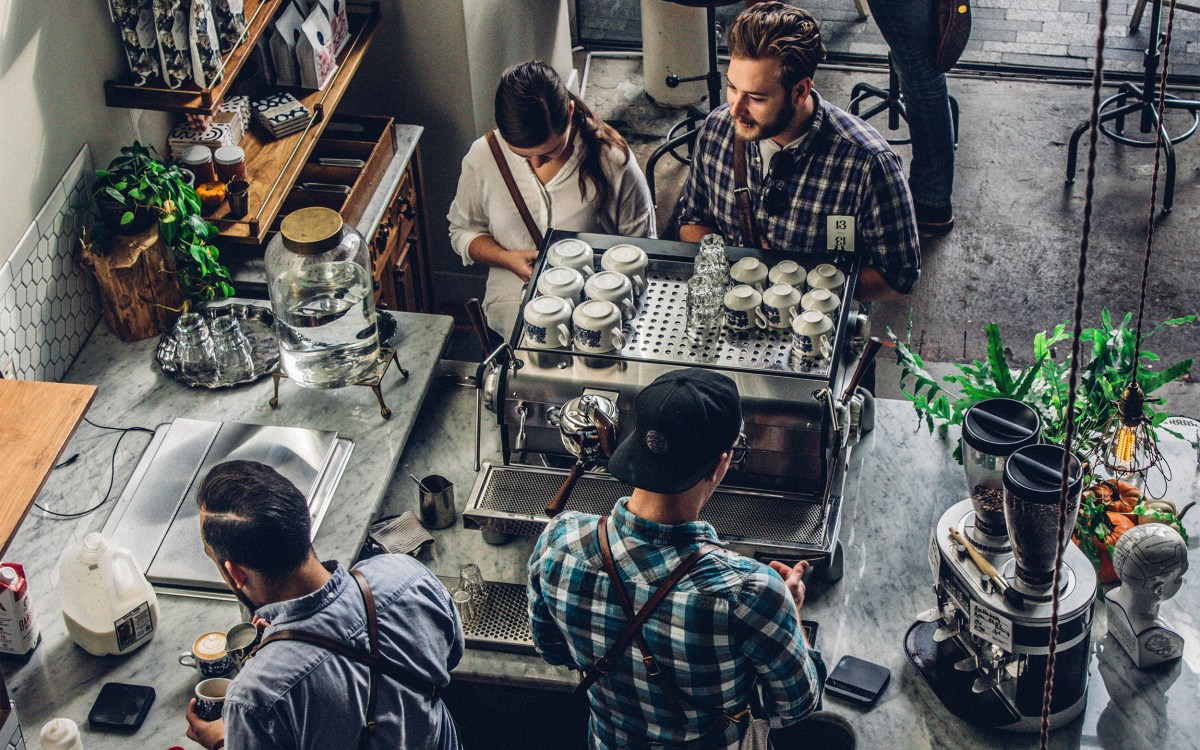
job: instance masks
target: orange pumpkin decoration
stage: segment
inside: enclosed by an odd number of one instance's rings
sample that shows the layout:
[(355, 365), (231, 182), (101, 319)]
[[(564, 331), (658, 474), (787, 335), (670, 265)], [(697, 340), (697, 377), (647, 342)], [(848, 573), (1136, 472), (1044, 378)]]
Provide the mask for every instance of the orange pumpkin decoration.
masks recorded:
[(1098, 575), (1101, 583), (1113, 583), (1119, 580), (1112, 563), (1109, 551), (1110, 545), (1114, 545), (1124, 532), (1135, 527), (1135, 522), (1123, 514), (1116, 512), (1107, 512), (1106, 514), (1112, 527), (1112, 531), (1104, 537), (1102, 541), (1098, 540), (1097, 547), (1098, 557), (1100, 562)]
[(1103, 504), (1107, 510), (1123, 513), (1131, 513), (1141, 498), (1141, 493), (1137, 486), (1124, 480), (1105, 480), (1093, 486), (1091, 490), (1097, 500)]

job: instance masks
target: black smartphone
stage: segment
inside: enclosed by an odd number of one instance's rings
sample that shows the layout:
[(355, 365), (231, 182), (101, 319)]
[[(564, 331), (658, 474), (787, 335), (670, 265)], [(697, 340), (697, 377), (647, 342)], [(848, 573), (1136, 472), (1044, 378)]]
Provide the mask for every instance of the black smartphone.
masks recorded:
[(147, 686), (110, 682), (103, 685), (88, 715), (89, 726), (94, 730), (119, 731), (132, 732), (139, 728), (145, 719), (155, 698), (154, 688)]
[(812, 648), (816, 648), (816, 638), (819, 627), (818, 621), (808, 620), (801, 620), (801, 627), (808, 647)]
[(890, 669), (846, 654), (828, 676), (825, 685), (826, 692), (863, 705), (872, 705), (882, 692), (890, 679)]

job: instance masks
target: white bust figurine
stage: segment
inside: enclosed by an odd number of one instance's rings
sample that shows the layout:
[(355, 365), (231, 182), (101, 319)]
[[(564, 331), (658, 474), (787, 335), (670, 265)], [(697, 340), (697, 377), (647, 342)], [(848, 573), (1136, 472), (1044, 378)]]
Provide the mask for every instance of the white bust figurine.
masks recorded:
[(1182, 656), (1183, 638), (1169, 627), (1158, 615), (1161, 601), (1171, 598), (1178, 592), (1188, 565), (1186, 544), (1176, 530), (1163, 524), (1152, 523), (1138, 526), (1126, 532), (1119, 538), (1112, 555), (1113, 566), (1122, 584), (1107, 595), (1109, 633), (1119, 642), (1138, 668), (1145, 668)]

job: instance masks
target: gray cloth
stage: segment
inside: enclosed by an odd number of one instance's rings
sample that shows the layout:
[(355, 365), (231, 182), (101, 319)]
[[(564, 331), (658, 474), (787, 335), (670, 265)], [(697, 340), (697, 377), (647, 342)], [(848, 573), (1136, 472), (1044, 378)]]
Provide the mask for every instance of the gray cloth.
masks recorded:
[[(249, 661), (230, 686), (223, 713), (228, 748), (239, 750), (354, 748), (363, 727), (368, 693), (368, 668), (313, 645), (286, 641), (269, 644)], [(372, 591), (379, 620), (379, 655), (438, 687), (445, 687), (464, 650), (463, 630), (448, 591), (426, 567), (407, 555), (379, 555), (360, 564)], [(261, 607), (255, 614), (271, 623), (264, 635), (286, 627), (340, 640), (368, 650), (364, 602), (348, 571), (335, 562), (325, 564), (334, 575), (321, 589), (304, 597)], [(380, 681), (377, 714), (378, 730), (370, 747), (412, 750), (454, 750), (460, 746), (455, 727), (444, 703), (412, 692), (385, 676)]]

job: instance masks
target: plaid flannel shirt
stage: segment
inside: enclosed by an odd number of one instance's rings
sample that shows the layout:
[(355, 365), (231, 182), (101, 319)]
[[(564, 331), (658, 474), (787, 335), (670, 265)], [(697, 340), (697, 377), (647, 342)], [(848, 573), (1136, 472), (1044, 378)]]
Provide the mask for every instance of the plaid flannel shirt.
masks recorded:
[[(775, 217), (763, 207), (764, 173), (770, 166), (763, 164), (757, 142), (742, 142), (747, 150), (747, 179), (755, 225), (771, 249), (804, 252), (826, 251), (826, 216), (854, 215), (865, 266), (875, 267), (894, 290), (909, 294), (920, 276), (920, 250), (913, 206), (901, 161), (881, 135), (860, 119), (822, 100), (814, 89), (815, 111), (810, 132), (792, 150), (796, 157), (796, 169), (783, 188), (792, 198), (790, 212)], [(680, 225), (693, 224), (713, 227), (731, 244), (745, 246), (750, 241), (742, 235), (737, 213), (733, 167), (734, 123), (727, 104), (714, 110), (703, 123), (697, 139), (692, 166), (680, 199)]]
[[(608, 748), (688, 741), (723, 730), (723, 711), (744, 706), (756, 680), (763, 690), (765, 710), (774, 728), (793, 723), (814, 710), (820, 700), (825, 670), (819, 651), (806, 649), (795, 607), (781, 577), (763, 564), (722, 549), (706, 555), (667, 596), (644, 625), (643, 634), (666, 679), (671, 679), (683, 697), (684, 718), (671, 711), (661, 686), (648, 675), (635, 643), (614, 659), (612, 668), (590, 690), (592, 748)], [(528, 595), (533, 637), (538, 651), (548, 663), (585, 668), (607, 652), (628, 622), (612, 592), (599, 549), (597, 516), (568, 511), (555, 518), (540, 537), (530, 559)], [(642, 608), (657, 587), (695, 549), (705, 543), (720, 544), (711, 524), (700, 521), (669, 526), (643, 519), (627, 510), (625, 497), (616, 504), (609, 522), (609, 537), (615, 561), (635, 610)], [(725, 727), (725, 745), (735, 743), (745, 723)]]

